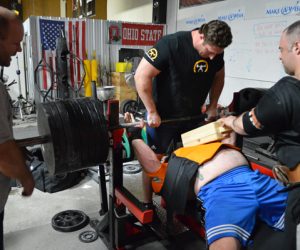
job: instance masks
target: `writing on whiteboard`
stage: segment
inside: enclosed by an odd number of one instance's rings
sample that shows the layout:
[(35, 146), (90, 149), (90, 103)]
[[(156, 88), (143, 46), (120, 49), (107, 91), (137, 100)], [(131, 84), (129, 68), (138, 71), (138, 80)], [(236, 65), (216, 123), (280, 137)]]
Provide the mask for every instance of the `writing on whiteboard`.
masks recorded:
[(268, 22), (258, 23), (253, 25), (253, 33), (256, 38), (273, 37), (280, 37), (281, 33), (286, 27), (287, 24), (286, 21), (279, 21), (275, 22)]
[(245, 15), (244, 10), (243, 11), (240, 7), (239, 9), (232, 11), (228, 13), (224, 14), (218, 16), (218, 20), (225, 21), (231, 21), (245, 19)]
[(200, 17), (199, 17), (191, 19), (187, 19), (185, 22), (186, 25), (197, 25), (201, 23), (205, 23), (206, 22), (206, 18), (202, 16)]
[(294, 19), (292, 18), (284, 19), (281, 17), (270, 17), (270, 19), (263, 18), (254, 20), (244, 20), (242, 26), (240, 22), (232, 22), (231, 26), (233, 34), (235, 34), (232, 45), (228, 47), (225, 51), (226, 71), (228, 76), (241, 78), (275, 82), (284, 75), (284, 71), (279, 59), (279, 53), (278, 46), (281, 33), (291, 21), (287, 19)]
[(277, 6), (279, 5), (278, 3), (275, 5), (268, 5), (268, 6), (265, 11), (265, 15), (268, 16), (276, 16), (289, 15), (296, 14), (300, 13), (300, 8), (299, 1), (295, 1), (297, 2), (295, 4), (287, 5), (283, 5)]

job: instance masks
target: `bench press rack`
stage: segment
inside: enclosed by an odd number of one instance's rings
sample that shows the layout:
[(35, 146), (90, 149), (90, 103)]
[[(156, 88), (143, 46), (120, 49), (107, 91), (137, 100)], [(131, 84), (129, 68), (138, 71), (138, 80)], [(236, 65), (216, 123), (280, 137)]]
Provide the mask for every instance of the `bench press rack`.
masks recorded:
[[(110, 249), (121, 249), (126, 245), (144, 237), (148, 237), (149, 230), (141, 226), (135, 225), (134, 223), (139, 222), (143, 225), (151, 222), (153, 217), (153, 209), (148, 209), (133, 195), (123, 186), (123, 175), (122, 142), (123, 128), (118, 128), (119, 122), (119, 100), (108, 100), (104, 102), (104, 109), (109, 128), (115, 128), (110, 130), (110, 147), (109, 160), (110, 164), (109, 177), (109, 186), (108, 199), (107, 194), (104, 165), (99, 165), (98, 173), (100, 197), (101, 208), (99, 213), (104, 216), (101, 222), (95, 224), (94, 228), (105, 244)], [(126, 208), (131, 212), (134, 216), (126, 213)]]
[[(139, 240), (143, 237), (154, 236), (159, 237), (151, 232), (147, 224), (151, 222), (153, 217), (153, 211), (145, 208), (142, 203), (123, 186), (122, 138), (123, 133), (123, 129), (118, 128), (119, 120), (119, 104), (118, 100), (106, 100), (104, 106), (109, 128), (115, 128), (110, 130), (111, 135), (110, 150), (110, 159), (111, 163), (110, 170), (110, 178), (108, 200), (107, 195), (105, 179), (104, 166), (99, 165), (99, 184), (101, 203), (100, 215), (104, 216), (101, 222), (97, 223), (94, 227), (98, 234), (109, 249), (123, 249), (128, 244), (132, 244), (135, 240)], [(263, 153), (256, 149), (260, 146), (256, 144), (254, 148), (249, 147), (249, 139), (245, 138), (240, 140), (239, 146), (249, 161), (253, 170), (257, 169), (261, 172), (272, 177), (272, 173), (271, 168), (275, 161), (265, 149)], [(264, 250), (265, 239), (269, 238), (273, 240), (280, 240), (280, 232), (274, 232), (266, 226), (259, 224), (253, 238), (258, 242), (246, 249)], [(201, 237), (205, 237), (203, 227), (192, 218), (183, 216), (178, 219), (192, 230), (197, 232)], [(262, 138), (255, 139), (254, 137), (254, 142), (259, 144)], [(134, 225), (135, 222), (140, 222), (141, 226)], [(125, 213), (127, 208), (131, 214)], [(265, 144), (265, 138), (263, 138), (263, 144)]]

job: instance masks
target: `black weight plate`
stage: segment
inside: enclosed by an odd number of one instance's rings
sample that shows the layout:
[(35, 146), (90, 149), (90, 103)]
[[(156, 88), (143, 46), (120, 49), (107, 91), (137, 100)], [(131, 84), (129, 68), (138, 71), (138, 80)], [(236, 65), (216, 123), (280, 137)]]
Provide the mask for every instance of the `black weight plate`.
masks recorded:
[(108, 123), (103, 112), (103, 105), (101, 101), (97, 100), (95, 100), (93, 104), (94, 104), (94, 107), (98, 115), (99, 122), (100, 128), (100, 134), (101, 142), (99, 146), (100, 146), (98, 153), (99, 156), (103, 163), (106, 159), (107, 159), (109, 151), (109, 138)]
[(93, 126), (89, 112), (86, 106), (83, 102), (84, 102), (83, 99), (77, 99), (74, 101), (76, 101), (78, 105), (81, 110), (83, 125), (85, 133), (85, 137), (84, 138), (86, 142), (87, 148), (87, 157), (86, 161), (82, 162), (83, 166), (84, 167), (93, 166), (92, 157), (93, 159), (94, 151), (94, 136), (92, 126)]
[(69, 115), (70, 127), (72, 132), (73, 142), (74, 143), (73, 146), (74, 151), (76, 154), (77, 163), (74, 162), (73, 166), (72, 164), (72, 171), (74, 171), (80, 169), (82, 165), (82, 153), (83, 151), (81, 150), (82, 146), (81, 137), (80, 135), (81, 131), (80, 123), (76, 120), (77, 116), (76, 111), (73, 106), (73, 101), (69, 100), (64, 102), (65, 107)]
[(99, 148), (97, 154), (103, 163), (107, 159), (109, 151), (109, 140), (108, 127), (107, 122), (104, 115), (103, 114), (103, 106), (102, 102), (98, 100), (94, 100), (93, 105), (95, 112), (96, 110), (98, 121), (99, 119), (99, 124), (100, 140), (102, 142), (98, 144)]
[(75, 122), (79, 129), (78, 137), (81, 144), (80, 147), (81, 163), (81, 167), (82, 169), (85, 164), (85, 162), (88, 162), (89, 152), (88, 142), (86, 138), (87, 130), (86, 126), (86, 122), (83, 115), (82, 111), (79, 105), (75, 99), (71, 100), (70, 100), (69, 104), (70, 103), (73, 109), (75, 115), (74, 119), (75, 118), (74, 124), (75, 124)]
[(97, 159), (97, 145), (98, 145), (100, 141), (99, 140), (100, 135), (99, 130), (97, 127), (98, 126), (97, 119), (95, 112), (93, 110), (92, 103), (92, 99), (90, 98), (84, 98), (86, 99), (82, 99), (82, 105), (84, 105), (92, 125), (89, 129), (93, 136), (93, 140), (90, 141), (91, 145), (91, 149), (92, 155), (90, 159), (94, 166), (97, 164), (98, 164)]
[(100, 130), (102, 134), (101, 138), (103, 138), (103, 143), (100, 145), (103, 145), (102, 149), (107, 149), (106, 145), (107, 146), (109, 146), (108, 126), (108, 123), (103, 113), (103, 106), (101, 101), (97, 100), (95, 100), (94, 104), (93, 102), (96, 112), (97, 110), (98, 116), (100, 123), (101, 130)]
[(42, 153), (48, 170), (50, 174), (54, 175), (56, 173), (56, 169), (64, 168), (60, 165), (63, 164), (64, 154), (61, 148), (61, 140), (63, 135), (61, 134), (60, 127), (57, 120), (58, 119), (53, 112), (53, 110), (50, 103), (41, 103), (38, 109), (38, 114), (37, 121), (39, 134), (42, 136), (45, 135), (50, 135), (50, 142), (42, 145)]
[(89, 218), (86, 214), (81, 211), (77, 210), (67, 210), (59, 213), (55, 215), (52, 219), (52, 227), (56, 230), (62, 232), (72, 232), (81, 229), (86, 226), (89, 222)]
[(41, 145), (42, 155), (43, 153), (43, 158), (46, 163), (49, 172), (53, 173), (55, 169), (55, 159), (54, 148), (54, 144), (58, 143), (57, 138), (56, 136), (51, 136), (51, 131), (56, 130), (55, 126), (54, 121), (52, 118), (52, 112), (50, 112), (48, 108), (47, 103), (40, 103), (37, 107), (37, 122), (38, 132), (40, 136), (47, 136), (50, 138), (49, 142)]
[(94, 241), (97, 240), (98, 236), (98, 234), (94, 231), (84, 231), (80, 233), (79, 236), (79, 240), (85, 243), (89, 243)]
[(92, 100), (90, 99), (83, 99), (83, 103), (86, 107), (88, 111), (92, 124), (92, 128), (91, 128), (93, 136), (93, 141), (92, 150), (93, 154), (91, 159), (90, 159), (94, 164), (95, 165), (100, 163), (98, 162), (97, 161), (97, 153), (99, 146), (97, 145), (99, 145), (101, 141), (99, 139), (101, 134), (100, 132), (98, 119), (97, 114), (93, 107)]
[(64, 130), (64, 124), (57, 108), (55, 102), (51, 102), (50, 101), (49, 106), (52, 111), (54, 121), (56, 124), (57, 130), (52, 133), (55, 134), (59, 137), (59, 141), (58, 144), (54, 145), (55, 153), (55, 170), (54, 174), (62, 174), (68, 172), (69, 172), (68, 167), (67, 151), (66, 142), (66, 136)]
[(83, 162), (86, 161), (88, 150), (86, 143), (85, 136), (85, 132), (83, 128), (83, 122), (81, 116), (81, 110), (76, 101), (73, 99), (74, 100), (69, 100), (70, 107), (72, 108), (73, 119), (74, 119), (72, 123), (74, 124), (75, 131), (77, 131), (77, 137), (79, 145), (79, 154), (81, 159), (80, 164), (80, 168), (82, 168)]
[(76, 135), (73, 131), (72, 125), (69, 116), (69, 114), (64, 103), (67, 101), (56, 101), (58, 102), (54, 102), (59, 113), (61, 119), (63, 123), (63, 128), (66, 139), (64, 143), (67, 152), (65, 158), (67, 165), (67, 169), (68, 171), (72, 171), (77, 168), (78, 168), (78, 164), (80, 164), (80, 156), (76, 150), (75, 145)]
[(99, 109), (99, 106), (97, 109), (96, 104), (97, 100), (90, 100), (87, 104), (95, 121), (96, 125), (95, 126), (96, 131), (95, 133), (97, 136), (95, 141), (96, 143), (95, 160), (98, 164), (106, 161), (108, 156), (109, 148), (109, 142), (107, 126), (104, 117)]
[(100, 148), (98, 153), (100, 158), (102, 161), (103, 162), (107, 159), (109, 151), (109, 140), (108, 127), (107, 122), (104, 115), (103, 114), (103, 107), (101, 101), (97, 100), (96, 99), (93, 103), (96, 111), (98, 115), (99, 123), (99, 127), (101, 134), (100, 138), (101, 138)]

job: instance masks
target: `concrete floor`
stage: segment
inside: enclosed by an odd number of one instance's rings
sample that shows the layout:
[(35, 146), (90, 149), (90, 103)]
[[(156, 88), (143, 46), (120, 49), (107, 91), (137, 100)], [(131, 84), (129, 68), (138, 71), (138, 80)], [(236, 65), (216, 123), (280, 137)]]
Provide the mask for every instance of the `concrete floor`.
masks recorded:
[[(67, 210), (80, 210), (90, 217), (90, 219), (96, 219), (101, 220), (102, 218), (99, 214), (100, 204), (99, 185), (90, 177), (86, 176), (79, 184), (69, 189), (55, 193), (45, 193), (36, 189), (31, 197), (25, 198), (21, 196), (22, 189), (14, 187), (11, 192), (5, 209), (4, 232), (5, 249), (8, 250), (70, 250), (81, 250), (98, 249), (103, 250), (107, 248), (100, 238), (93, 242), (89, 243), (84, 243), (79, 240), (79, 234), (84, 231), (93, 230), (89, 225), (77, 231), (64, 233), (57, 231), (52, 228), (51, 221), (52, 217), (58, 213)], [(173, 244), (156, 241), (150, 243), (146, 242), (138, 247), (131, 247), (127, 249), (141, 249), (145, 250), (149, 249), (195, 249), (194, 238), (190, 236), (179, 236)], [(31, 117), (24, 121), (19, 120), (15, 122), (14, 130), (15, 138), (19, 139), (31, 137), (38, 135), (36, 124), (34, 117)], [(143, 195), (141, 190), (142, 183), (141, 172), (134, 174), (124, 174), (124, 186), (130, 191), (140, 200)], [(196, 244), (198, 250), (205, 249), (205, 245), (202, 240)], [(181, 244), (184, 243), (184, 248)]]
[(54, 215), (62, 211), (69, 210), (79, 210), (85, 213), (91, 218), (101, 219), (98, 212), (100, 206), (99, 197), (98, 184), (94, 181), (87, 177), (74, 187), (66, 190), (51, 194), (42, 192), (36, 189), (31, 197), (25, 199), (21, 195), (21, 188), (13, 188), (9, 196), (5, 211), (4, 230), (5, 250), (31, 250), (35, 249), (38, 250), (42, 249), (46, 250), (87, 249), (107, 249), (101, 240), (99, 239), (91, 243), (82, 243), (78, 237), (81, 231), (92, 230), (89, 225), (78, 231), (65, 233), (54, 230), (51, 225), (51, 220)]
[[(5, 250), (16, 250), (20, 249), (25, 250), (42, 249), (46, 250), (87, 249), (107, 249), (103, 242), (99, 238), (95, 241), (90, 243), (84, 243), (79, 240), (78, 236), (82, 231), (93, 230), (89, 225), (78, 231), (65, 233), (54, 230), (51, 224), (51, 220), (54, 215), (62, 211), (69, 210), (80, 210), (90, 217), (90, 219), (96, 219), (101, 220), (99, 213), (100, 206), (99, 185), (87, 175), (78, 185), (66, 190), (54, 193), (46, 193), (36, 189), (31, 197), (25, 198), (21, 196), (22, 188), (15, 187), (11, 190), (5, 210), (4, 231)], [(38, 135), (35, 118), (35, 116), (25, 118), (27, 120), (14, 120), (14, 135), (16, 139), (28, 138)]]

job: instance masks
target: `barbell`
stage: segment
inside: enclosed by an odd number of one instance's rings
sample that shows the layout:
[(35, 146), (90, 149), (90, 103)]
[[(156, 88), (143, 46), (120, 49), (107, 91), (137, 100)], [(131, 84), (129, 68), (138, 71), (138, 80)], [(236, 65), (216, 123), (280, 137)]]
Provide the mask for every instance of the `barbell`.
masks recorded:
[[(75, 99), (61, 100), (53, 102), (41, 103), (37, 105), (37, 125), (39, 136), (30, 138), (15, 140), (20, 147), (33, 146), (37, 144), (42, 144), (42, 153), (49, 172), (51, 175), (65, 173), (98, 165), (106, 161), (109, 153), (109, 130), (117, 128), (124, 128), (132, 126), (136, 126), (140, 122), (126, 123), (121, 123), (116, 127), (112, 128), (108, 127), (108, 124), (103, 113), (103, 102), (99, 100), (95, 100), (90, 98)], [(191, 120), (202, 117), (196, 116), (194, 117), (187, 117), (165, 120), (161, 123), (168, 123)]]

